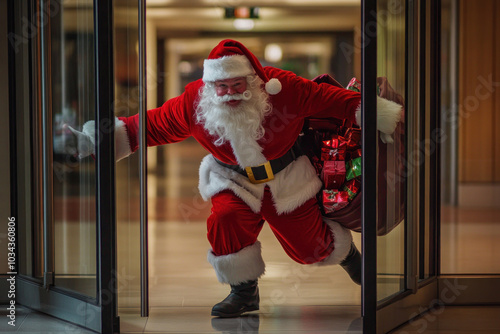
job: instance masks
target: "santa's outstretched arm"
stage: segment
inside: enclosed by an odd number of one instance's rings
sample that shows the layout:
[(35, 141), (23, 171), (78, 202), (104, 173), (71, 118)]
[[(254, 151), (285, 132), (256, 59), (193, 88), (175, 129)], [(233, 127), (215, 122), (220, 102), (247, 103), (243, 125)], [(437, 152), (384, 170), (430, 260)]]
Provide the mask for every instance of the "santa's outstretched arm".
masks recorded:
[[(192, 103), (188, 103), (189, 98), (184, 93), (179, 96), (169, 100), (161, 107), (153, 109), (147, 111), (146, 122), (147, 120), (147, 146), (154, 146), (182, 141), (191, 135), (192, 109)], [(138, 149), (139, 121), (139, 115), (138, 114), (128, 117), (115, 117), (115, 157), (117, 161), (127, 157)], [(84, 124), (81, 131), (68, 127), (77, 138), (78, 157), (81, 159), (91, 155), (95, 154), (96, 135), (95, 132), (95, 121), (91, 120)]]

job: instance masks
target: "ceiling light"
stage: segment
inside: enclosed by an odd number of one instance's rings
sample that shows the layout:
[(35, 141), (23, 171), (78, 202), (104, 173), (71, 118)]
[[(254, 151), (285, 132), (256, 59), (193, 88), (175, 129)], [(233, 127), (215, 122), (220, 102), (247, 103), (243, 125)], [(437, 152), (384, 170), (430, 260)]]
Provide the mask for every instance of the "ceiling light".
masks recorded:
[(267, 44), (265, 48), (264, 56), (266, 61), (274, 63), (281, 61), (282, 57), (283, 54), (282, 49), (278, 44)]
[(251, 19), (235, 19), (233, 22), (234, 27), (238, 30), (251, 30), (253, 29), (255, 24), (253, 20)]

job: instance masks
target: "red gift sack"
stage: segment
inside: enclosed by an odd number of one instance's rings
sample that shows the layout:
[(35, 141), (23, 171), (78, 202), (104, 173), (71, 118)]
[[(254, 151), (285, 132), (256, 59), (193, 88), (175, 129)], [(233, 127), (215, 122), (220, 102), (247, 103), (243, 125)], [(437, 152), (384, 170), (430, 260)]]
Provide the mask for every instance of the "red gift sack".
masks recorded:
[[(393, 135), (394, 144), (384, 144), (379, 137), (378, 144), (379, 153), (378, 166), (378, 206), (377, 235), (381, 236), (388, 233), (404, 220), (406, 190), (405, 185), (405, 169), (404, 165), (405, 157), (405, 145), (404, 122), (399, 122)], [(322, 112), (306, 119), (300, 139), (301, 148), (311, 161), (320, 175), (323, 164), (321, 157), (321, 151), (325, 137), (337, 134), (347, 137), (347, 146), (346, 163), (360, 156), (360, 148), (354, 144), (359, 141), (360, 129), (356, 126), (330, 116), (329, 112)], [(342, 208), (331, 212), (323, 207), (324, 195), (323, 188), (318, 195), (318, 201), (322, 207), (323, 215), (356, 232), (361, 232), (361, 201), (360, 176), (350, 180), (345, 180), (340, 190), (349, 192), (349, 203)], [(400, 104), (405, 105), (402, 96), (395, 92), (385, 78), (377, 78), (380, 96)], [(336, 80), (329, 75), (325, 74), (314, 78), (313, 82), (330, 84), (343, 88)], [(350, 138), (356, 139), (349, 144)]]

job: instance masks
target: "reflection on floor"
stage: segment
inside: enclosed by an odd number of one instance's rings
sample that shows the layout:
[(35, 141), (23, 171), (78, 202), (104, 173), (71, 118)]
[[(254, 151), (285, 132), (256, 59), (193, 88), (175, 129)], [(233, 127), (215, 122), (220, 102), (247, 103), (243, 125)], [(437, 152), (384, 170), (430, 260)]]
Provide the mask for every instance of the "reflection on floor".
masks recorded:
[(460, 273), (461, 274), (500, 274), (500, 203), (496, 209), (488, 208), (475, 208), (453, 207), (443, 206), (441, 218), (441, 273), (446, 274)]
[[(120, 313), (121, 325), (121, 333), (190, 333), (194, 334), (211, 333), (239, 334), (244, 333), (260, 334), (308, 333), (362, 333), (362, 325), (358, 307), (352, 306), (278, 306), (272, 309), (262, 310), (239, 318), (229, 319), (214, 318), (209, 317), (209, 307), (153, 308), (149, 318), (142, 318), (137, 315), (138, 310), (129, 309)], [(414, 320), (410, 324), (392, 332), (394, 334), (500, 334), (500, 307), (490, 307), (478, 306), (470, 307), (448, 306), (438, 311), (428, 313)], [(16, 327), (8, 326), (6, 319), (6, 308), (2, 306), (0, 312), (0, 333), (61, 333), (84, 334), (95, 333), (54, 318), (22, 307), (17, 308)]]

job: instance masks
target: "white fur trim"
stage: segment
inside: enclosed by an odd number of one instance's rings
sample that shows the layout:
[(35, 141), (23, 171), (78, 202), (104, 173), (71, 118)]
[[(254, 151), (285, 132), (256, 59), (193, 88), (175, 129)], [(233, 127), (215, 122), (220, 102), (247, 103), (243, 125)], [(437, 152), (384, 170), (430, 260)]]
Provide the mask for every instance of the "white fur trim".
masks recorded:
[(261, 201), (263, 197), (265, 184), (253, 184), (244, 176), (228, 168), (222, 166), (215, 161), (214, 157), (211, 154), (206, 156), (201, 163), (199, 173), (199, 190), (202, 197), (205, 201), (223, 190), (227, 189), (232, 190), (234, 194), (240, 198), (250, 207), (252, 211), (256, 213), (260, 212), (261, 205)]
[(116, 162), (132, 154), (128, 137), (125, 123), (117, 118), (115, 116), (115, 156)]
[(379, 131), (386, 134), (391, 135), (394, 131), (398, 123), (401, 119), (402, 113), (402, 106), (394, 102), (377, 96), (377, 126)]
[(267, 162), (267, 159), (262, 153), (263, 148), (259, 145), (255, 139), (242, 136), (238, 136), (237, 138), (230, 138), (230, 144), (233, 150), (233, 154), (234, 154), (240, 166), (249, 166), (253, 167), (258, 166)]
[(248, 281), (260, 278), (265, 273), (265, 265), (261, 253), (261, 243), (258, 241), (251, 245), (246, 247), (235, 253), (220, 256), (216, 256), (211, 250), (208, 251), (207, 258), (208, 262), (214, 267), (219, 282), (235, 285)]
[(250, 62), (246, 56), (240, 55), (235, 55), (231, 56), (226, 56), (216, 59), (204, 59), (203, 82), (212, 82), (225, 79), (240, 77), (244, 77), (251, 74), (254, 74), (255, 72)]
[(249, 206), (253, 212), (259, 213), (261, 208), (261, 202), (263, 197), (265, 185), (268, 185), (272, 194), (275, 207), (278, 214), (290, 212), (315, 196), (321, 188), (322, 184), (309, 160), (306, 156), (302, 156), (278, 173), (275, 178), (267, 183), (257, 184), (253, 184), (244, 176), (228, 168), (224, 167), (217, 163), (212, 155), (207, 155), (201, 162), (199, 174), (199, 190), (203, 199), (207, 200), (216, 194), (224, 190), (229, 189)]
[(330, 219), (323, 217), (323, 219), (327, 224), (331, 230), (334, 240), (334, 250), (326, 259), (316, 264), (321, 265), (331, 265), (338, 264), (347, 257), (351, 248), (352, 238), (351, 231), (343, 227), (338, 223)]
[(274, 180), (268, 183), (272, 194), (275, 207), (278, 214), (289, 213), (316, 195), (320, 190), (322, 186), (322, 182), (317, 176), (315, 170), (307, 156), (301, 156), (276, 175)]
[(95, 131), (95, 121), (91, 120), (86, 122), (82, 127), (82, 131), (79, 132), (70, 127), (69, 127), (72, 132), (77, 136), (78, 140), (78, 150), (80, 159), (92, 154), (95, 154), (95, 140), (96, 136)]
[(95, 121), (91, 120), (92, 121), (87, 121), (82, 127), (82, 133), (89, 136), (92, 143), (94, 144), (95, 142)]
[(271, 95), (275, 95), (279, 93), (281, 91), (282, 87), (281, 82), (276, 78), (271, 78), (265, 85), (265, 91)]
[(358, 126), (361, 126), (361, 101), (356, 109), (355, 114), (356, 122)]

